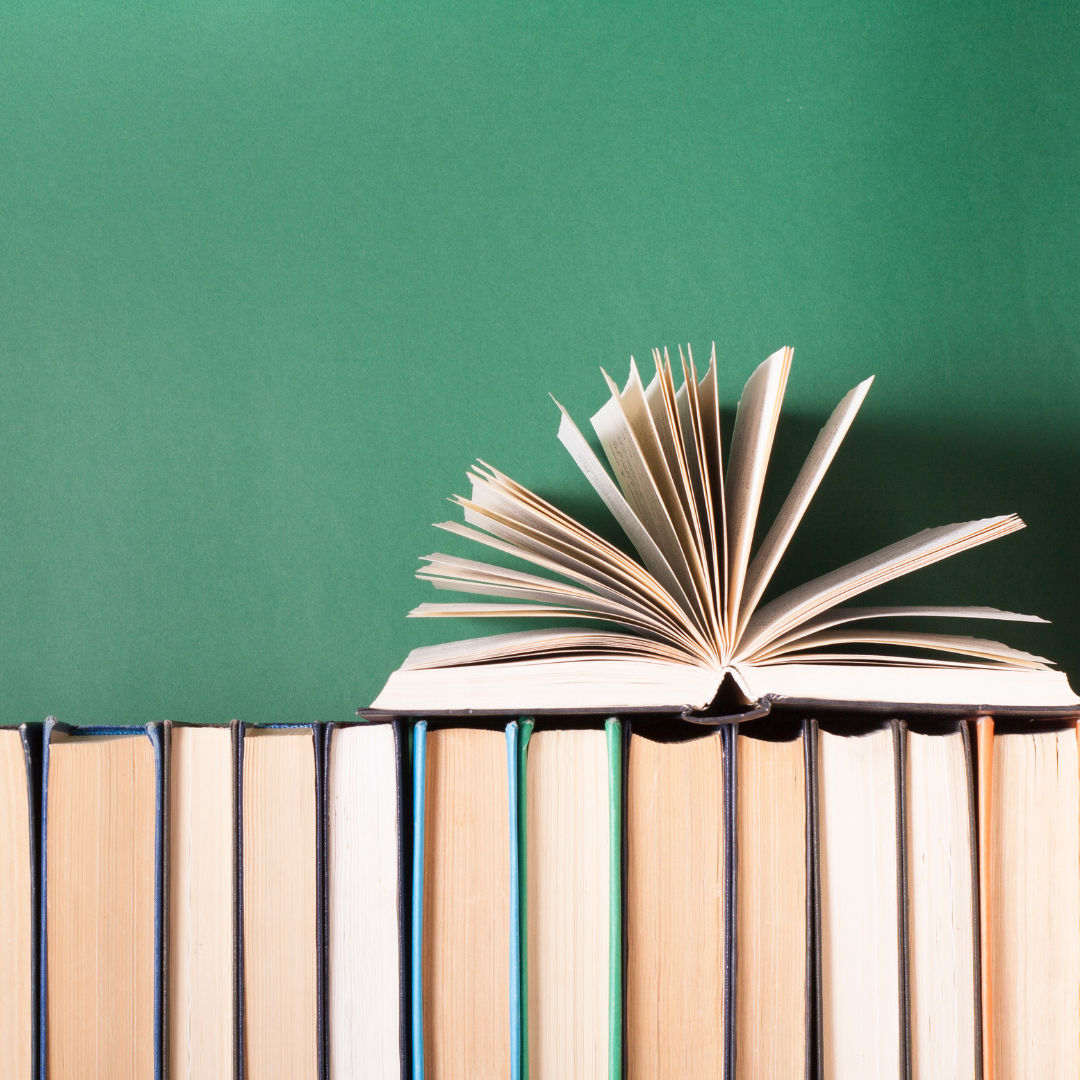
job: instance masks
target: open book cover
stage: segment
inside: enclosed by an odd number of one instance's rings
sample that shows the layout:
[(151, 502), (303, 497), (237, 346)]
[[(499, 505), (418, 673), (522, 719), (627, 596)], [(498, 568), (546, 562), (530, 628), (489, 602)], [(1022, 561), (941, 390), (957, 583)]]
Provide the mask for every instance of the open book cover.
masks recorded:
[(1024, 527), (1015, 513), (927, 529), (761, 604), (771, 579), (873, 381), (867, 378), (844, 397), (820, 432), (786, 500), (757, 550), (752, 550), (765, 477), (792, 359), (791, 348), (780, 349), (760, 365), (743, 388), (727, 455), (723, 461), (715, 347), (705, 376), (699, 379), (690, 350), (679, 352), (682, 384), (677, 390), (670, 355), (654, 350), (655, 373), (646, 387), (633, 360), (623, 390), (604, 372), (611, 398), (591, 420), (610, 472), (561, 405), (560, 439), (638, 553), (635, 559), (483, 461), (470, 469), (471, 498), (454, 497), (465, 519), (436, 526), (529, 564), (532, 572), (436, 553), (416, 575), (439, 589), (498, 598), (492, 603), (421, 603), (411, 617), (534, 618), (542, 628), (415, 649), (371, 705), (374, 712), (657, 710), (707, 711), (724, 686), (728, 712), (774, 702), (890, 703), (955, 711), (1011, 709), (1076, 712), (1080, 700), (1050, 661), (988, 639), (887, 628), (918, 618), (1045, 622), (1038, 617), (973, 606), (863, 607), (842, 605), (879, 585)]

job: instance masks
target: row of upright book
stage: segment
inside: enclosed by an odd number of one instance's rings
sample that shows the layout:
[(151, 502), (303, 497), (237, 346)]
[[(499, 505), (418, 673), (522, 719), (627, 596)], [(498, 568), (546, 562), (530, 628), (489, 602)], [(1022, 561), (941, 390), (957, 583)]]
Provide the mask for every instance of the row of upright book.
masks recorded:
[(151, 724), (144, 728), (69, 728), (54, 721), (0, 730), (0, 1080), (223, 1078), (238, 1080), (652, 1078), (1076, 1077), (1080, 1072), (1080, 760), (1075, 722), (900, 720), (789, 715), (711, 727), (653, 717), (411, 721), (271, 727)]

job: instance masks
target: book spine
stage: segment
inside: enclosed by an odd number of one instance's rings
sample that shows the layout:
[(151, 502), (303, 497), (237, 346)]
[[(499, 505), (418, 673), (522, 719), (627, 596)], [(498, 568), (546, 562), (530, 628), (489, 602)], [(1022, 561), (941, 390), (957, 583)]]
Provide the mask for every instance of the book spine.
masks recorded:
[(974, 1050), (975, 1070), (975, 1080), (983, 1080), (983, 1029), (981, 976), (982, 966), (982, 947), (980, 921), (980, 896), (978, 830), (978, 801), (972, 733), (972, 721), (960, 721), (960, 730), (963, 741), (968, 798), (972, 895), (973, 958), (974, 968), (973, 986), (974, 994), (975, 1045)]
[(818, 722), (812, 718), (808, 723), (807, 745), (808, 855), (810, 876), (808, 882), (808, 905), (811, 910), (812, 966), (813, 1006), (812, 1011), (813, 1023), (812, 1027), (809, 1076), (824, 1077), (824, 1057), (821, 906), (819, 779)]
[(166, 829), (168, 793), (166, 737), (171, 732), (163, 732), (161, 723), (150, 723), (145, 729), (154, 751), (156, 792), (155, 797), (155, 904), (154, 927), (154, 1011), (153, 1024), (155, 1077), (161, 1080), (166, 1066), (165, 1055), (167, 1022), (164, 1012), (166, 997), (164, 978), (167, 963), (165, 921), (167, 917), (166, 898), (167, 879), (165, 866), (167, 837)]
[(327, 939), (326, 838), (325, 817), (318, 809), (325, 805), (324, 724), (311, 723), (315, 769), (316, 825), (316, 992), (317, 1024), (317, 1076), (322, 1080), (327, 1080), (328, 1072), (327, 1038), (328, 1032), (326, 1005), (327, 981)]
[(979, 921), (981, 969), (980, 975), (982, 1006), (982, 1061), (983, 1075), (991, 1079), (995, 1077), (994, 1060), (993, 988), (991, 964), (992, 942), (992, 908), (990, 892), (990, 864), (992, 813), (994, 738), (994, 719), (988, 716), (980, 716), (976, 719), (977, 747), (978, 804)]
[(619, 1005), (622, 1022), (621, 1050), (624, 1069), (628, 1068), (627, 993), (627, 970), (629, 953), (627, 907), (628, 897), (629, 830), (628, 799), (631, 722), (628, 717), (623, 723), (621, 774), (620, 778), (622, 806), (620, 837), (622, 854), (620, 884), (621, 940), (621, 999)]
[(400, 1080), (407, 1080), (409, 1067), (409, 1034), (410, 1030), (408, 953), (410, 904), (407, 890), (411, 881), (410, 867), (407, 861), (410, 805), (407, 798), (410, 787), (408, 768), (408, 741), (412, 731), (406, 732), (401, 721), (393, 721), (395, 750), (397, 841), (398, 913), (399, 1036)]
[(737, 972), (737, 939), (736, 930), (737, 908), (737, 848), (736, 825), (737, 759), (738, 726), (732, 723), (721, 726), (721, 743), (723, 758), (723, 795), (724, 865), (724, 981), (723, 998), (724, 1018), (722, 1080), (731, 1080), (735, 1075), (736, 1039), (735, 1027)]
[(521, 1080), (521, 1031), (522, 1019), (520, 990), (521, 982), (520, 893), (518, 798), (518, 763), (517, 759), (518, 723), (512, 720), (505, 728), (508, 783), (510, 877), (509, 945), (510, 1063), (511, 1080)]
[(519, 906), (518, 920), (520, 941), (519, 960), (520, 1062), (520, 1074), (523, 1080), (529, 1079), (528, 969), (528, 861), (527, 798), (527, 759), (529, 742), (535, 726), (533, 719), (524, 717), (520, 722), (517, 756), (518, 834), (518, 854), (519, 876), (518, 892)]
[(802, 722), (802, 735), (804, 763), (805, 865), (806, 896), (805, 1034), (804, 1080), (810, 1080), (814, 1075), (816, 1029), (816, 979), (815, 944), (817, 936), (815, 892), (814, 888), (815, 860), (815, 803), (813, 787), (813, 768), (814, 746), (812, 721), (805, 718)]
[(31, 937), (31, 1019), (33, 1027), (31, 1034), (31, 1061), (30, 1080), (38, 1075), (38, 1027), (40, 1020), (39, 999), (40, 927), (39, 892), (41, 776), (42, 724), (22, 724), (18, 728), (22, 745), (26, 774), (29, 833)]
[(40, 943), (38, 1003), (39, 1008), (38, 1043), (38, 1060), (39, 1080), (48, 1080), (47, 1069), (48, 954), (47, 945), (47, 858), (48, 792), (51, 736), (54, 729), (68, 730), (52, 716), (45, 719), (43, 734), (41, 802), (41, 862), (39, 895), (40, 899), (39, 939)]
[(233, 721), (234, 753), (234, 819), (235, 823), (234, 856), (234, 1018), (236, 1041), (234, 1049), (234, 1065), (236, 1080), (240, 1080), (244, 1075), (245, 987), (244, 970), (244, 935), (243, 930), (244, 910), (243, 897), (244, 877), (243, 844), (244, 830), (243, 797), (244, 742), (246, 726), (242, 721)]
[(609, 883), (610, 904), (609, 913), (609, 1080), (622, 1080), (622, 1011), (623, 1001), (622, 978), (623, 959), (622, 954), (622, 795), (623, 775), (622, 758), (623, 748), (621, 724), (618, 719), (612, 718), (605, 721), (610, 805)]
[(910, 979), (908, 911), (907, 850), (907, 725), (902, 721), (894, 719), (891, 723), (894, 752), (894, 777), (896, 818), (898, 943), (900, 1080), (911, 1080)]
[(423, 917), (426, 748), (427, 722), (422, 720), (416, 723), (413, 734), (413, 838), (411, 1007), (413, 1080), (424, 1080), (422, 952)]

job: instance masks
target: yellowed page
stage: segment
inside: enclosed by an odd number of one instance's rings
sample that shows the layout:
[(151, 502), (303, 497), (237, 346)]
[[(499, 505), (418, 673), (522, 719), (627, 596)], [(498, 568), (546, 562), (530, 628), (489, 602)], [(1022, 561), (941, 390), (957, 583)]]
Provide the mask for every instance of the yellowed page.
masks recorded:
[(739, 735), (737, 758), (738, 895), (736, 1021), (736, 1075), (739, 1080), (771, 1080), (775, 1077), (799, 1077), (805, 1065), (808, 977), (805, 776), (804, 745), (802, 737), (779, 743)]
[(234, 938), (233, 851), (236, 823), (233, 801), (233, 757), (231, 728), (216, 726), (174, 726), (171, 736), (169, 942), (169, 1060), (171, 1080), (196, 1078), (231, 1080), (234, 1048)]
[(429, 731), (428, 735), (425, 807), (423, 930), (423, 985), (424, 1063), (426, 1080), (473, 1080), (477, 1077), (508, 1078), (510, 1071), (510, 884), (509, 793), (506, 745), (503, 732), (458, 728)]
[(608, 379), (612, 397), (605, 406), (592, 417), (592, 424), (628, 502), (660, 549), (692, 605), (692, 609), (704, 626), (704, 614), (701, 607), (698, 587), (690, 567), (690, 555), (647, 464), (646, 451), (640, 446), (615, 384)]
[(727, 600), (727, 622), (732, 631), (737, 627), (744, 582), (767, 468), (791, 362), (792, 349), (785, 348), (776, 352), (760, 365), (745, 385), (737, 411), (725, 481), (729, 559), (729, 590)]
[(792, 590), (766, 605), (754, 614), (737, 646), (736, 659), (754, 659), (755, 653), (776, 638), (831, 607), (874, 587), (963, 551), (1001, 537), (1024, 527), (1024, 523), (1014, 514), (928, 529), (855, 561)]
[(676, 1077), (692, 1080), (715, 1080), (720, 1077), (724, 1046), (724, 827), (723, 760), (719, 733), (684, 743), (661, 743), (635, 735), (630, 738), (627, 785), (626, 1013), (627, 1073), (629, 1080)]
[(318, 1080), (316, 830), (315, 761), (311, 729), (296, 729), (247, 729), (243, 749), (243, 892), (245, 1039), (245, 1080)]
[(564, 1077), (603, 1078), (608, 1074), (609, 942), (609, 848), (610, 838), (607, 745), (603, 730), (550, 730), (534, 733), (529, 745), (527, 767), (527, 907), (529, 1080), (557, 1080)]
[(47, 835), (47, 961), (48, 981), (46, 1049), (50, 1080), (96, 1077), (112, 1080), (148, 1080), (154, 1076), (155, 886), (156, 788), (154, 750), (147, 735), (68, 738), (55, 732), (50, 747)]
[(836, 408), (819, 434), (795, 482), (747, 572), (740, 607), (738, 634), (744, 629), (808, 507), (873, 382), (872, 376), (849, 392)]
[(993, 1036), (995, 1080), (1072, 1080), (1080, 1074), (1080, 792), (1076, 735), (1073, 730), (1024, 734), (996, 734), (994, 739), (992, 832), (990, 850), (990, 881), (993, 918), (990, 952), (994, 1000)]
[(900, 992), (894, 756), (891, 730), (885, 729), (858, 737), (819, 732), (819, 830), (821, 895), (822, 1021), (825, 1073), (832, 1080), (862, 1080), (898, 1077), (900, 1065)]

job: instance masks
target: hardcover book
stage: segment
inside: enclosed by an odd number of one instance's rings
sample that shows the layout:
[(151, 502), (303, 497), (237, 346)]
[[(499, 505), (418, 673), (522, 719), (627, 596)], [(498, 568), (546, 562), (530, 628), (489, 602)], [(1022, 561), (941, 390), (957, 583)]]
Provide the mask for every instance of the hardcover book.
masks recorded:
[(611, 399), (591, 419), (610, 473), (562, 406), (559, 438), (625, 534), (637, 557), (614, 545), (483, 461), (470, 469), (471, 497), (455, 497), (465, 522), (443, 522), (437, 527), (529, 565), (531, 572), (439, 553), (427, 556), (417, 576), (442, 590), (484, 595), (497, 602), (424, 603), (409, 613), (414, 617), (527, 618), (545, 627), (416, 649), (390, 678), (371, 708), (376, 712), (707, 710), (724, 684), (741, 708), (772, 702), (904, 703), (962, 715), (988, 709), (1025, 708), (1074, 713), (1080, 700), (1050, 661), (992, 640), (905, 628), (912, 621), (948, 619), (1041, 622), (1040, 618), (979, 606), (842, 606), (871, 588), (1024, 527), (1015, 513), (929, 528), (763, 603), (769, 583), (872, 383), (869, 378), (846, 394), (821, 431), (786, 500), (755, 552), (753, 544), (767, 468), (792, 359), (789, 347), (764, 360), (745, 385), (724, 460), (715, 349), (704, 377), (699, 379), (692, 354), (679, 352), (680, 388), (668, 352), (654, 351), (655, 373), (646, 387), (633, 360), (622, 391), (605, 373)]
[(162, 1076), (162, 900), (164, 832), (164, 772), (160, 724), (143, 727), (68, 727), (48, 718), (43, 737), (40, 1000), (40, 1080), (93, 1075), (121, 1078)]
[(0, 1077), (12, 1080), (32, 1080), (36, 1075), (37, 1044), (38, 878), (41, 724), (0, 728)]
[(413, 729), (413, 822), (411, 1020), (413, 1080), (471, 1080), (476, 1076), (498, 1076), (518, 1080), (522, 1074), (521, 1029), (517, 762), (518, 758), (518, 725), (514, 720), (505, 725), (434, 726), (420, 720)]
[(409, 736), (401, 722), (390, 724), (327, 724), (324, 743), (323, 834), (325, 838), (327, 1071), (329, 1080), (407, 1079), (408, 1003), (406, 889), (407, 823), (405, 795)]

